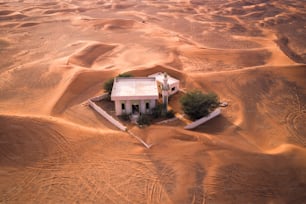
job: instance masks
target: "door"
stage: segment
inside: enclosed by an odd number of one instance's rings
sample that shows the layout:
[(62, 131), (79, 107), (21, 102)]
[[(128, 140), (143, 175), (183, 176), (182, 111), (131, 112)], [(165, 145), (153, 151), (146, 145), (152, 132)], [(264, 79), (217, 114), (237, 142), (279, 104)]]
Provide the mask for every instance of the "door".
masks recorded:
[(139, 104), (132, 104), (132, 114), (139, 114)]

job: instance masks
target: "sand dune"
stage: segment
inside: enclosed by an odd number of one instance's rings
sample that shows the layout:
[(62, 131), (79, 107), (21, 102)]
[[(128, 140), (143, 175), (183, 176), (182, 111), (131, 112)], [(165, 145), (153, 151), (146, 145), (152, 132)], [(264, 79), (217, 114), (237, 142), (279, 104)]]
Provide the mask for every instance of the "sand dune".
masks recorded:
[[(184, 64), (189, 65), (188, 68), (186, 65), (186, 70), (195, 71), (214, 71), (227, 70), (240, 69), (238, 68), (257, 66), (266, 64), (271, 55), (269, 51), (264, 49), (246, 50), (229, 50), (209, 49), (205, 49), (197, 50), (193, 48), (191, 49), (186, 49), (181, 51), (182, 55), (180, 58)], [(224, 61), (219, 61), (220, 58), (224, 59)]]
[[(241, 128), (239, 132), (245, 134), (254, 134), (254, 138), (248, 137), (250, 139), (261, 148), (269, 148), (282, 144), (280, 143), (289, 142), (305, 147), (305, 140), (301, 126), (303, 123), (305, 115), (303, 106), (305, 98), (302, 86), (297, 85), (292, 81), (301, 81), (304, 76), (305, 70), (305, 66), (301, 67), (289, 67), (277, 68), (276, 72), (274, 67), (264, 67), (260, 69), (246, 69), (245, 71), (233, 72), (225, 72), (224, 74), (216, 73), (206, 76), (193, 76), (196, 78), (202, 78), (202, 82), (199, 82), (199, 87), (202, 87), (208, 91), (212, 91), (223, 90), (219, 94), (227, 100), (234, 101), (239, 97), (239, 103), (232, 105), (238, 107), (234, 110), (227, 110), (227, 114), (240, 122), (233, 122)], [(281, 77), (277, 72), (278, 70), (285, 72), (296, 72), (301, 74), (296, 74), (295, 78), (286, 79), (282, 73)], [(213, 129), (208, 122), (200, 129), (208, 131)], [(213, 123), (217, 126), (219, 122), (217, 118)], [(288, 110), (284, 107), (290, 107)], [(189, 80), (198, 81), (192, 79), (193, 77)], [(280, 131), (272, 131), (277, 129)], [(269, 137), (265, 136), (269, 133)], [(294, 128), (298, 126), (300, 128)]]
[(11, 20), (17, 20), (22, 19), (28, 16), (24, 15), (19, 12), (16, 12), (8, 10), (6, 11), (2, 11), (2, 13), (0, 15), (0, 20), (4, 21)]
[(113, 19), (109, 18), (111, 19), (102, 19), (104, 20), (98, 19), (83, 19), (79, 22), (77, 23), (82, 24), (85, 26), (89, 26), (92, 27), (96, 30), (112, 30), (131, 29), (135, 27), (139, 26), (138, 22), (134, 20), (128, 19)]
[(92, 44), (94, 45), (89, 45), (85, 48), (79, 52), (75, 54), (69, 58), (68, 63), (70, 63), (85, 67), (91, 67), (91, 66), (98, 58), (103, 56), (105, 53), (109, 52), (115, 48), (117, 46), (112, 45), (100, 44)]
[(8, 10), (2, 10), (0, 13), (1, 16), (6, 15), (8, 15), (14, 13), (14, 11)]
[(38, 25), (38, 23), (34, 23), (33, 21), (33, 23), (29, 22), (28, 23), (24, 23), (19, 26), (22, 27), (29, 27), (33, 26)]
[[(184, 1), (118, 0), (108, 1), (104, 0), (88, 1), (73, 0), (57, 1), (26, 0), (0, 2), (0, 78), (0, 203), (188, 203), (305, 203), (306, 173), (306, 126), (305, 3), (300, 1), (283, 0), (279, 1), (251, 0), (188, 0)], [(228, 102), (229, 106), (222, 109), (222, 115), (191, 131), (184, 130), (184, 121), (176, 121), (161, 125), (155, 124), (145, 128), (129, 125), (130, 131), (153, 146), (148, 150), (127, 133), (118, 130), (88, 106), (87, 99), (103, 93), (103, 83), (114, 76), (126, 72), (136, 76), (145, 76), (158, 72), (166, 72), (179, 79), (184, 90), (200, 89), (205, 92), (214, 91), (220, 96), (220, 100)], [(179, 101), (181, 94), (171, 97), (169, 105), (177, 112), (183, 113)]]
[[(88, 72), (81, 72), (80, 73), (75, 75), (73, 79), (72, 78), (66, 89), (62, 91), (62, 93), (58, 99), (57, 100), (52, 110), (52, 113), (55, 114), (61, 113), (68, 107), (73, 105), (82, 103), (88, 99), (103, 87), (103, 81), (105, 81), (109, 79), (110, 78), (115, 76), (114, 72), (112, 71)], [(83, 92), (83, 94), (79, 93)]]
[(170, 75), (182, 81), (184, 81), (186, 76), (181, 70), (177, 70), (177, 69), (171, 66), (165, 65), (155, 65), (151, 67), (138, 68), (140, 69), (138, 69), (129, 71), (128, 73), (130, 73), (134, 76), (139, 76), (139, 77), (144, 75), (147, 76), (153, 74), (157, 72), (166, 72)]

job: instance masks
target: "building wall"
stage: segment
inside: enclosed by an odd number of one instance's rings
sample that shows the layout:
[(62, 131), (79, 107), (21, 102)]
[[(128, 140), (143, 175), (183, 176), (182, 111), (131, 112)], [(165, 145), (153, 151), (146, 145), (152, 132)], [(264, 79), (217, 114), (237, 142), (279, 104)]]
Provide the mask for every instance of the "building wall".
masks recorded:
[(193, 129), (206, 122), (212, 119), (213, 118), (214, 118), (221, 114), (221, 110), (222, 109), (218, 108), (216, 109), (207, 116), (201, 118), (191, 123), (184, 127), (184, 129)]
[[(101, 115), (114, 125), (116, 126), (123, 131), (126, 131), (127, 129), (127, 127), (126, 127), (120, 123), (120, 122), (116, 120), (104, 110), (100, 107), (95, 104), (91, 99), (88, 100), (90, 107), (91, 107)], [(96, 98), (97, 97), (93, 98), (96, 99)]]
[(179, 82), (178, 82), (176, 83), (175, 83), (171, 85), (170, 86), (169, 94), (172, 95), (178, 92), (179, 90)]
[[(139, 109), (139, 112), (144, 113), (149, 113), (156, 105), (156, 100), (154, 99), (150, 99), (146, 100), (116, 100), (115, 103), (115, 109), (116, 115), (129, 114), (131, 114), (133, 110), (132, 107), (134, 105), (138, 105)], [(148, 110), (146, 106), (147, 102), (149, 106), (149, 108)], [(125, 109), (122, 109), (123, 108)]]
[(122, 115), (121, 103), (122, 102), (118, 100), (116, 101), (115, 102), (115, 109), (116, 115)]
[[(168, 87), (170, 87), (169, 91), (169, 95), (172, 95), (178, 92), (179, 90), (179, 82), (172, 84)], [(159, 94), (162, 94), (162, 90), (161, 86), (162, 88), (162, 83), (158, 82), (157, 81), (158, 85), (158, 90)], [(173, 89), (174, 87), (174, 91)]]

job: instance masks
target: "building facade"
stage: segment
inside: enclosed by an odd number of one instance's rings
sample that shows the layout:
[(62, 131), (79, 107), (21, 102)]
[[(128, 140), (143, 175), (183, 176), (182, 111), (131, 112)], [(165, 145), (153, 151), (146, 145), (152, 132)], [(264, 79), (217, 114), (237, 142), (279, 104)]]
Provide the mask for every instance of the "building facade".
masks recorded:
[(156, 107), (157, 101), (159, 97), (157, 84), (155, 78), (147, 77), (133, 77), (123, 78), (119, 77), (115, 78), (114, 82), (111, 96), (111, 100), (115, 102), (115, 109), (116, 115), (129, 114), (150, 113), (153, 108)]

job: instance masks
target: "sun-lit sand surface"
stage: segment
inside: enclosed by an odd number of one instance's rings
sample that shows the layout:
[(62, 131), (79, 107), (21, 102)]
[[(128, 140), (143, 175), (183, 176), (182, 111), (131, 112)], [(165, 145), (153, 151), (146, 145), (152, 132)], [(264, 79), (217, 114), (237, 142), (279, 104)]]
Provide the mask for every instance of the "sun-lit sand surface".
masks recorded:
[[(306, 2), (297, 0), (141, 0), (14, 0), (8, 1), (0, 0), (0, 203), (208, 203), (306, 203), (306, 12)], [(179, 121), (165, 125), (153, 125), (145, 128), (131, 127), (131, 131), (153, 146), (148, 150), (127, 133), (120, 131), (88, 107), (86, 99), (102, 93), (103, 82), (120, 73), (129, 72), (136, 76), (144, 76), (164, 70), (181, 80), (181, 86), (186, 90), (197, 89), (216, 92), (223, 101), (227, 101), (229, 105), (218, 118), (214, 119), (192, 131), (187, 131)], [(180, 111), (178, 96), (174, 96), (169, 104)]]

